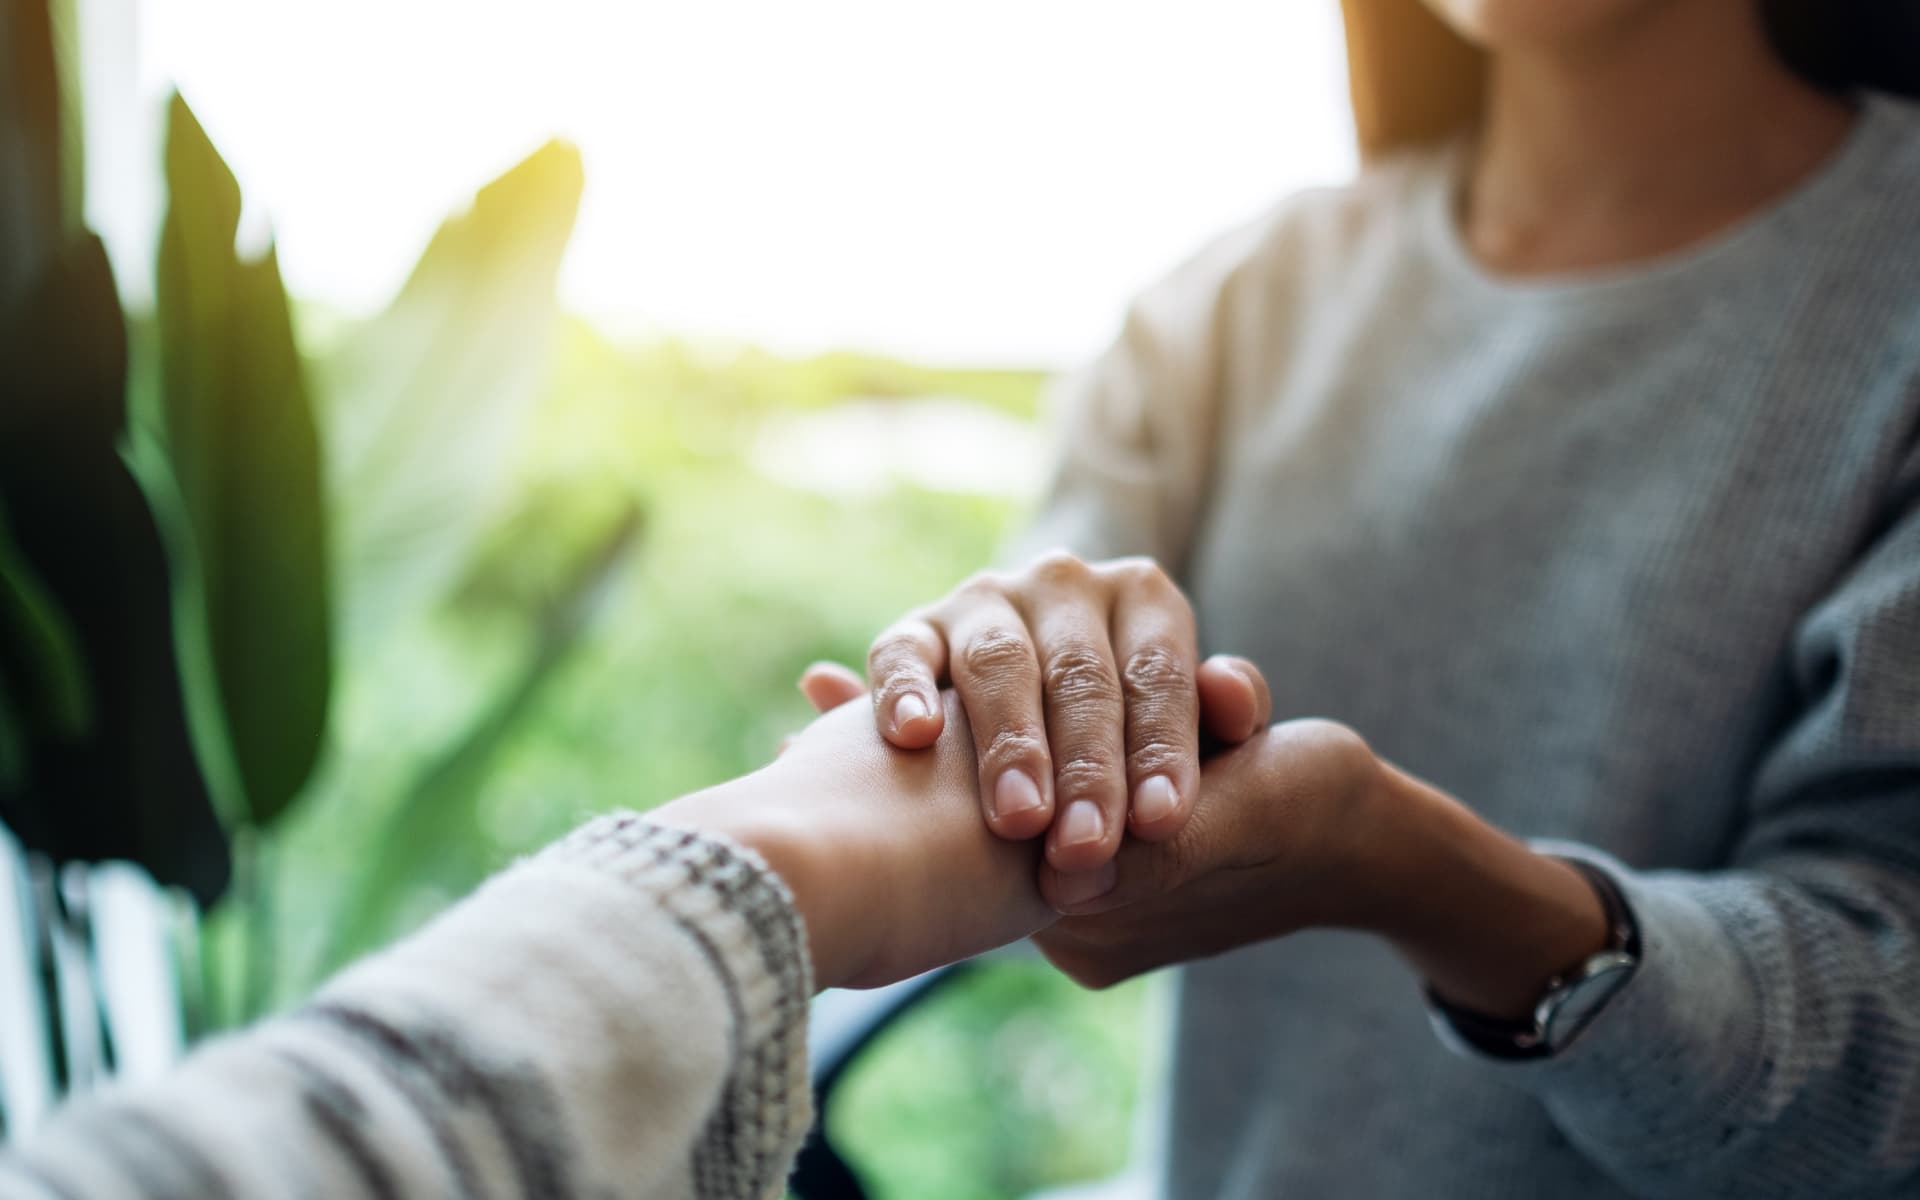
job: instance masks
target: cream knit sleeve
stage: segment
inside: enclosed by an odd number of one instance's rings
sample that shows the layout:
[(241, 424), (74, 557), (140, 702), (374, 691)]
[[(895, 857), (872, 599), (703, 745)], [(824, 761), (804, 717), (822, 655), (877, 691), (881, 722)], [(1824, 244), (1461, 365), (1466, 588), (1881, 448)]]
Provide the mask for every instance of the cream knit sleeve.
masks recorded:
[(156, 1084), (102, 1093), (66, 1109), (0, 1159), (0, 1196), (97, 1200), (170, 1197), (621, 1197), (732, 1200), (781, 1196), (790, 1161), (811, 1121), (804, 1028), (811, 985), (803, 928), (783, 882), (741, 847), (621, 814), (600, 818), (536, 857), (506, 871), (413, 937), (345, 972), (302, 1009), (205, 1046)]

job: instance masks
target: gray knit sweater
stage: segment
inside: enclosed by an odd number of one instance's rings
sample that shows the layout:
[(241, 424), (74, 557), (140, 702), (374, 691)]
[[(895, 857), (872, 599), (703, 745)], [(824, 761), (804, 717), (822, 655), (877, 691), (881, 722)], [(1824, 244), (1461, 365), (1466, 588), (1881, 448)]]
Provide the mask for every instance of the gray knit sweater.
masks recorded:
[(768, 1200), (782, 1195), (791, 1159), (812, 1119), (804, 1040), (811, 985), (803, 931), (785, 885), (754, 855), (731, 843), (618, 815), (603, 818), (492, 881), (406, 942), (351, 969), (296, 1012), (200, 1048), (171, 1074), (146, 1086), (113, 1089), (65, 1109), (0, 1156), (0, 1199), (19, 1200), (394, 1200), (409, 1198), (589, 1200)]
[(1368, 173), (1355, 187), (1307, 196), (1212, 247), (1139, 302), (1117, 346), (1067, 390), (1068, 451), (1054, 496), (1028, 545), (1156, 555), (1187, 582), (1208, 649), (1251, 655), (1272, 680), (1279, 716), (1319, 714), (1350, 722), (1385, 755), (1520, 835), (1571, 842), (1615, 869), (1644, 932), (1644, 965), (1583, 1037), (1556, 1060), (1519, 1064), (1469, 1058), (1434, 1037), (1414, 980), (1384, 946), (1354, 934), (1311, 933), (1192, 966), (1183, 979), (1168, 1190), (1172, 1197), (1515, 1197), (1920, 1195), (1920, 159), (1920, 112), (1874, 98), (1836, 159), (1771, 211), (1705, 246), (1650, 265), (1586, 278), (1516, 282), (1489, 276), (1461, 248), (1448, 210), (1456, 154), (1409, 158)]

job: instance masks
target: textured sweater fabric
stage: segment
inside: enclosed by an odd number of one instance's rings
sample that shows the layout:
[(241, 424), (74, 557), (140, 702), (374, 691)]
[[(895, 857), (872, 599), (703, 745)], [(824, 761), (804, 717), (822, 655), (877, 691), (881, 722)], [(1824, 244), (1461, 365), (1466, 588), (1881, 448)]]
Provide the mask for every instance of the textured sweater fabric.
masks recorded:
[(1387, 758), (1454, 794), (1498, 825), (1608, 866), (1643, 928), (1643, 965), (1584, 1035), (1553, 1060), (1517, 1063), (1474, 1057), (1435, 1038), (1411, 973), (1378, 941), (1319, 931), (1195, 964), (1182, 979), (1167, 1193), (1175, 1197), (1830, 1197), (1920, 1193), (1920, 192), (1920, 111), (1870, 96), (1848, 141), (1813, 177), (1756, 219), (1675, 257), (1594, 276), (1516, 282), (1487, 274), (1462, 247), (1450, 213), (1458, 150), (1406, 157), (1369, 171), (1352, 187), (1304, 196), (1210, 248), (1137, 303), (1115, 348), (1065, 388), (1065, 466), (1026, 548), (1156, 556), (1188, 586), (1206, 650), (1248, 654), (1272, 681), (1278, 716), (1321, 715), (1351, 723)]
[(344, 1200), (413, 1197), (681, 1200), (761, 1200), (782, 1195), (792, 1157), (812, 1119), (804, 1040), (811, 984), (803, 930), (785, 885), (752, 853), (729, 842), (654, 825), (629, 814), (602, 818), (492, 881), (414, 937), (346, 972), (300, 1010), (200, 1048), (171, 1074), (146, 1086), (110, 1090), (69, 1107), (0, 1158), (0, 1196), (8, 1200)]

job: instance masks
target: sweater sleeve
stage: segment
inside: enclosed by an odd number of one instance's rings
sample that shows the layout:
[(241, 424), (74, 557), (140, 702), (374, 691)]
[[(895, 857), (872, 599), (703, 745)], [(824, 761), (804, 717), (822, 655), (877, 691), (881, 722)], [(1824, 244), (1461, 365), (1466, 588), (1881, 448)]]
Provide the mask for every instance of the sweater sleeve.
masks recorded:
[(1626, 1186), (1645, 1195), (1747, 1198), (1913, 1194), (1920, 1189), (1920, 454), (1909, 461), (1890, 520), (1847, 577), (1799, 625), (1790, 661), (1798, 709), (1756, 771), (1747, 821), (1726, 870), (1704, 873), (1634, 871), (1586, 850), (1619, 881), (1641, 927), (1644, 953), (1637, 974), (1572, 1045), (1551, 1060), (1492, 1065), (1541, 1098), (1569, 1138)]
[(777, 1197), (811, 1116), (804, 1028), (811, 983), (802, 927), (784, 884), (749, 850), (624, 814), (601, 818), (493, 880), (409, 940), (346, 971), (300, 1010), (206, 1045), (153, 1085), (104, 1092), (69, 1107), (0, 1159), (0, 1196), (54, 1200), (261, 1197), (631, 1197), (712, 1200)]

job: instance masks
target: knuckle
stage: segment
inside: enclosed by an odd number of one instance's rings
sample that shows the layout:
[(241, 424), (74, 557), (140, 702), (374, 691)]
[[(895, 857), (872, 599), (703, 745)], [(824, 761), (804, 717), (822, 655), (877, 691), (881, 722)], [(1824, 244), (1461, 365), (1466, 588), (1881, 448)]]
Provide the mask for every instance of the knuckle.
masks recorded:
[(1071, 704), (1109, 704), (1119, 702), (1118, 685), (1103, 655), (1094, 646), (1082, 644), (1066, 647), (1056, 651), (1048, 659), (1045, 675), (1046, 692), (1051, 700)]
[(1090, 566), (1077, 556), (1063, 549), (1057, 549), (1044, 554), (1033, 562), (1028, 571), (1033, 578), (1050, 583), (1070, 583), (1083, 581), (1092, 574)]
[(1353, 762), (1371, 757), (1371, 750), (1364, 738), (1351, 727), (1339, 722), (1323, 718), (1304, 718), (1289, 723), (1291, 736), (1311, 747), (1317, 752), (1332, 756), (1342, 762)]
[(1135, 555), (1112, 560), (1105, 564), (1106, 570), (1122, 581), (1132, 584), (1153, 584), (1166, 581), (1167, 577), (1164, 571), (1153, 558), (1142, 555)]
[(919, 656), (919, 644), (904, 630), (892, 629), (882, 633), (872, 644), (868, 653), (868, 665), (871, 674), (882, 674), (894, 669), (904, 660), (917, 660)]
[(961, 673), (969, 677), (984, 680), (996, 679), (1031, 667), (1035, 655), (1026, 636), (1007, 627), (994, 627), (971, 637), (961, 649), (958, 664)]
[(1192, 748), (1161, 740), (1149, 740), (1132, 748), (1128, 754), (1129, 773), (1138, 779), (1157, 774), (1170, 774), (1183, 766), (1186, 760), (1192, 756)]
[(1062, 807), (1077, 799), (1089, 799), (1099, 802), (1107, 800), (1118, 789), (1120, 782), (1114, 763), (1098, 757), (1076, 756), (1059, 763), (1055, 769), (1055, 785)]
[(1164, 645), (1153, 645), (1139, 649), (1129, 656), (1123, 668), (1123, 679), (1130, 699), (1169, 696), (1192, 691), (1195, 686), (1191, 674), (1182, 658)]
[(956, 588), (953, 595), (955, 599), (965, 601), (987, 600), (1002, 597), (1008, 589), (1006, 577), (995, 571), (980, 571), (970, 576)]
[(1046, 746), (1044, 739), (1027, 729), (1015, 727), (998, 730), (988, 738), (983, 754), (984, 759), (995, 768), (1015, 763), (1045, 760)]
[(868, 677), (872, 681), (876, 696), (895, 695), (903, 691), (912, 690), (924, 680), (928, 671), (917, 644), (903, 637), (899, 639), (877, 643), (868, 656)]
[(1117, 583), (1128, 590), (1149, 594), (1163, 601), (1176, 601), (1184, 607), (1184, 594), (1159, 562), (1149, 557), (1137, 556), (1113, 561), (1107, 567)]

